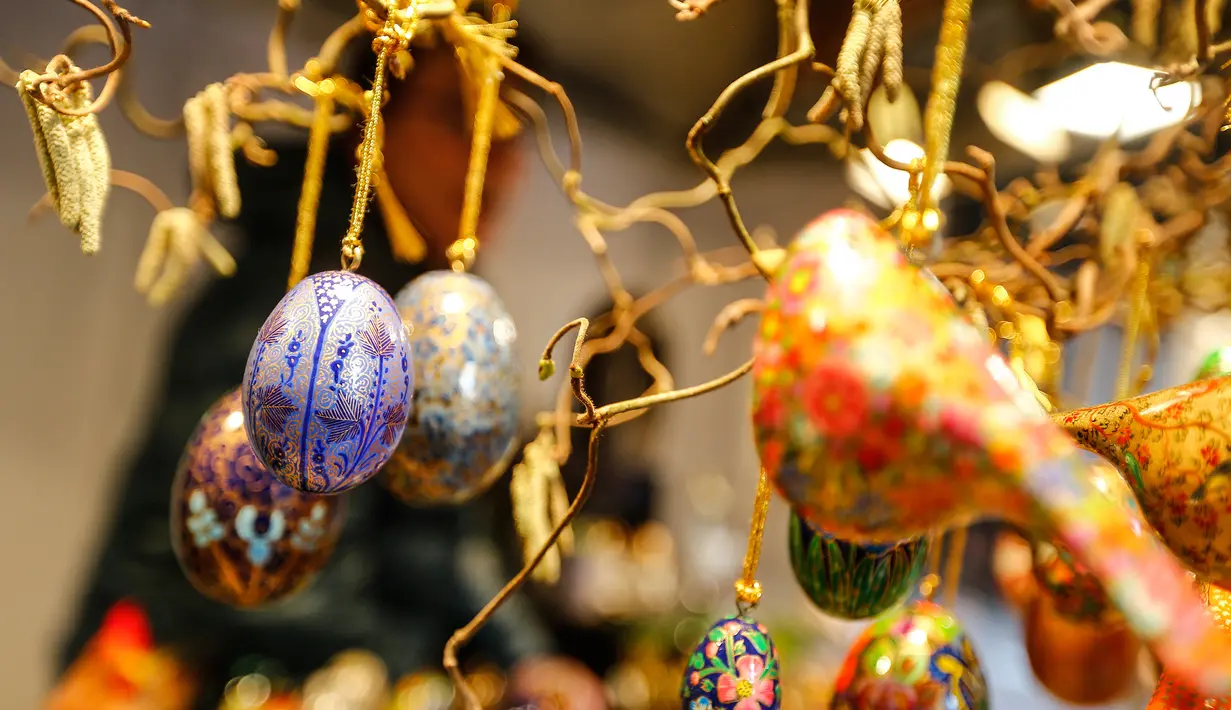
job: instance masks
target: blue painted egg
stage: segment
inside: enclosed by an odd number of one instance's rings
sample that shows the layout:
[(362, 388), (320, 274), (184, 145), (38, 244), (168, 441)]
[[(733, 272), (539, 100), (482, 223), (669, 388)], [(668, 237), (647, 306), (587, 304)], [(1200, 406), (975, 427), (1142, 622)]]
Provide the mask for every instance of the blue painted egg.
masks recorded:
[(913, 710), (988, 710), (988, 689), (977, 658), (961, 623), (947, 610), (929, 601), (919, 601), (896, 610), (877, 619), (859, 637), (850, 650), (836, 680), (829, 710), (878, 710), (882, 708), (909, 708)]
[(259, 459), (281, 482), (303, 492), (333, 494), (354, 488), (372, 477), (388, 460), (402, 436), (412, 403), (413, 375), (407, 334), (389, 294), (371, 280), (342, 270), (312, 274), (289, 291), (266, 320), (250, 352), (242, 390), (246, 429)]
[(789, 525), (789, 548), (791, 565), (800, 586), (821, 611), (833, 616), (852, 620), (872, 618), (901, 603), (915, 587), (922, 573), (928, 550), (927, 537), (916, 538), (893, 544), (857, 544), (836, 537), (816, 527), (792, 512)]
[(486, 490), (506, 469), (517, 448), (519, 412), (518, 370), (514, 347), (517, 329), (491, 285), (474, 275), (436, 270), (414, 280), (397, 295), (395, 302), (408, 329), (415, 372), (415, 408), (398, 449), (385, 468), (385, 481), (390, 491), (405, 502), (418, 505), (460, 503)]
[(776, 710), (780, 707), (781, 695), (777, 651), (764, 626), (747, 617), (732, 616), (722, 619), (714, 624), (697, 646), (685, 670), (681, 688), (682, 710)]
[(281, 484), (257, 460), (245, 431), (239, 389), (233, 390), (219, 400), (204, 414), (181, 459), (171, 494), (171, 537), (175, 553), (186, 576), (201, 593), (217, 601), (239, 607), (250, 607), (289, 596), (306, 585), (326, 563), (340, 534), (343, 511), (341, 498), (302, 493)]

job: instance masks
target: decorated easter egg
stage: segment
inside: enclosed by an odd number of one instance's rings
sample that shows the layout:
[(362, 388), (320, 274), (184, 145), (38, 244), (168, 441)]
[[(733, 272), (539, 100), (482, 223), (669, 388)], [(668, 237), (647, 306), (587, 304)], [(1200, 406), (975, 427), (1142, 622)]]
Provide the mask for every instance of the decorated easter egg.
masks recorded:
[(204, 414), (181, 459), (171, 495), (171, 537), (175, 553), (187, 577), (198, 590), (214, 600), (238, 607), (250, 607), (289, 596), (308, 583), (330, 557), (341, 530), (342, 499), (303, 493), (282, 484), (263, 467), (250, 445), (244, 425), (239, 389), (227, 393)]
[(950, 612), (931, 602), (919, 601), (900, 608), (876, 620), (864, 631), (851, 648), (839, 672), (830, 710), (878, 710), (882, 708), (909, 708), (913, 710), (950, 710), (954, 708), (985, 710), (989, 707), (987, 688), (978, 660), (962, 625)]
[(386, 484), (397, 497), (410, 504), (460, 503), (487, 489), (508, 465), (517, 448), (519, 409), (517, 361), (513, 350), (517, 333), (511, 318), (490, 284), (474, 275), (436, 270), (414, 280), (397, 295), (396, 302), (403, 320), (408, 327), (415, 372), (414, 408), (401, 443), (384, 470)]
[(777, 710), (780, 705), (779, 663), (775, 647), (765, 627), (748, 617), (733, 616), (722, 619), (712, 625), (690, 658), (684, 673), (681, 692), (683, 710)]
[(373, 476), (393, 453), (403, 433), (410, 410), (414, 376), (406, 331), (388, 294), (371, 280), (342, 270), (312, 274), (289, 291), (266, 320), (250, 352), (242, 388), (245, 425), (253, 447), (263, 464), (284, 484), (305, 492), (331, 494), (354, 488)]
[(820, 610), (833, 616), (848, 619), (864, 619), (877, 616), (901, 602), (915, 586), (922, 572), (928, 549), (927, 538), (919, 538), (895, 544), (855, 544), (833, 536), (792, 513), (789, 524), (789, 545), (791, 565), (798, 583)]

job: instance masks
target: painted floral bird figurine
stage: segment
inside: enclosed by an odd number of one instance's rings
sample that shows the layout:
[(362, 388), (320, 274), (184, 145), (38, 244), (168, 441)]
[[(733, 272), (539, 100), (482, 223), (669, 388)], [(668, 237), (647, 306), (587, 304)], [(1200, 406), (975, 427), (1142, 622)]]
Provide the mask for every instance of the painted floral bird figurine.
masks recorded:
[(1080, 446), (1098, 454), (1119, 468), (1141, 503), (1146, 518), (1176, 555), (1198, 578), (1223, 586), (1231, 586), (1231, 375), (1189, 383), (1131, 399), (1053, 415), (1053, 420), (1066, 430)]
[(1101, 582), (1128, 622), (1173, 674), (1206, 693), (1231, 692), (1231, 642), (1206, 616), (1185, 571), (1147, 523), (1126, 488), (1100, 487), (1070, 435), (1053, 423), (982, 334), (960, 312), (945, 289), (907, 262), (896, 241), (869, 218), (846, 209), (825, 213), (797, 237), (771, 283), (754, 354), (753, 423), (762, 462), (775, 486), (801, 516), (828, 532), (859, 543), (892, 542), (985, 518), (1008, 519), (1044, 538), (1060, 539)]

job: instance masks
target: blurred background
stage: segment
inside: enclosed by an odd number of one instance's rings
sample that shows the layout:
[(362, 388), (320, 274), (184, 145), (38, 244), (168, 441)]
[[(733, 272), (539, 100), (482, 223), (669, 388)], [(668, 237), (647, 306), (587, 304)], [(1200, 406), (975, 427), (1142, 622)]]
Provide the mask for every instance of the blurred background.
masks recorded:
[[(116, 480), (149, 422), (149, 404), (165, 365), (167, 339), (193, 294), (164, 309), (152, 309), (132, 290), (133, 271), (152, 216), (148, 206), (124, 191), (113, 192), (100, 255), (87, 259), (54, 217), (28, 223), (26, 214), (44, 191), (22, 107), (14, 96), (0, 104), (0, 235), (0, 293), (5, 306), (0, 391), (0, 555), (5, 571), (0, 589), (0, 706), (34, 708), (54, 678), (55, 662), (117, 498)], [(585, 144), (584, 181), (588, 192), (616, 205), (653, 190), (691, 187), (701, 180), (683, 149), (683, 134), (729, 81), (774, 56), (774, 3), (725, 0), (700, 21), (679, 24), (665, 0), (526, 0), (517, 14), (526, 64), (564, 85), (578, 105)], [(577, 618), (663, 613), (681, 607), (703, 615), (726, 611), (742, 557), (757, 473), (745, 381), (704, 398), (663, 407), (647, 426), (611, 438), (607, 457), (641, 476), (647, 514), (640, 542), (668, 556), (654, 575), (666, 588), (636, 589), (636, 574), (612, 575), (611, 550), (632, 549), (631, 532), (593, 518), (592, 557), (579, 557), (564, 587)], [(536, 379), (537, 352), (561, 323), (605, 309), (607, 297), (588, 249), (572, 225), (570, 209), (530, 146), (507, 208), (497, 217), (500, 238), (484, 251), (479, 272), (495, 286), (518, 324), (526, 433), (533, 431), (533, 414), (550, 406), (557, 389)], [(133, 71), (141, 100), (155, 115), (172, 116), (202, 85), (263, 67), (275, 0), (131, 0), (125, 7), (155, 25), (136, 37)], [(822, 148), (773, 149), (736, 179), (735, 190), (749, 225), (767, 225), (783, 240), (822, 211), (857, 197), (846, 169)], [(990, 575), (992, 529), (977, 528), (970, 541), (959, 616), (969, 625), (991, 684), (994, 708), (1065, 707), (1038, 687), (1026, 662), (1019, 622), (999, 598)], [(751, 327), (737, 327), (710, 358), (700, 346), (715, 314), (731, 299), (758, 296), (761, 287), (751, 282), (738, 287), (690, 290), (649, 319), (665, 361), (681, 384), (698, 383), (737, 366), (749, 351)], [(810, 657), (836, 664), (860, 625), (834, 622), (814, 611), (793, 581), (787, 557), (785, 506), (774, 500), (759, 577), (767, 591), (758, 616), (795, 626)], [(137, 134), (115, 110), (101, 116), (117, 168), (143, 174), (182, 204), (189, 191), (183, 141), (159, 141)], [(1053, 18), (1024, 0), (976, 2), (971, 66), (991, 65), (1011, 48), (1050, 36)], [(66, 33), (86, 23), (85, 15), (67, 2), (40, 2), (0, 21), (0, 53), (13, 67), (57, 52)], [(631, 290), (644, 291), (667, 280), (680, 267), (674, 242), (666, 232), (642, 225), (610, 238), (611, 252)], [(1155, 385), (1181, 382), (1226, 331), (1224, 320), (1185, 319), (1166, 339)], [(954, 147), (975, 143), (998, 155), (1002, 182), (1034, 169), (1035, 157), (994, 137), (974, 103), (976, 81), (964, 95)], [(300, 66), (333, 27), (353, 14), (353, 4), (340, 0), (305, 0), (288, 38), (291, 66)], [(906, 0), (908, 80), (924, 95), (940, 4), (931, 0)], [(1074, 347), (1107, 362), (1094, 382), (1065, 384), (1094, 402), (1110, 398), (1119, 334), (1112, 328)], [(819, 59), (831, 61), (848, 21), (846, 3), (818, 1), (813, 8)], [(765, 94), (752, 91), (713, 135), (710, 153), (737, 142), (755, 125)], [(703, 249), (734, 244), (724, 213), (714, 204), (685, 214)], [(612, 362), (608, 400), (631, 395), (643, 385)], [(956, 204), (952, 224), (978, 219), (974, 205)], [(232, 250), (244, 249), (224, 228), (215, 231)], [(811, 79), (799, 95), (817, 96), (822, 85)], [(1072, 71), (1072, 64), (1049, 67), (1054, 79)], [(1141, 707), (1140, 690), (1118, 707)], [(507, 477), (492, 494), (507, 496)]]

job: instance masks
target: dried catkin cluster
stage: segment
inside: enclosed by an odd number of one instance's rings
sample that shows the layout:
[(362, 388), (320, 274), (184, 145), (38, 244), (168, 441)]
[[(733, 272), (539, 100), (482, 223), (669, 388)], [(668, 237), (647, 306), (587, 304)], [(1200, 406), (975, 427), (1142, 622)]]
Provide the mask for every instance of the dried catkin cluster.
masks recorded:
[[(516, 528), (522, 540), (524, 558), (528, 564), (547, 540), (555, 526), (562, 520), (569, 506), (568, 498), (559, 469), (555, 440), (551, 426), (544, 426), (536, 438), (524, 448), (523, 461), (514, 466), (510, 483), (510, 491)], [(532, 578), (541, 583), (553, 584), (560, 578), (561, 554), (571, 552), (573, 542), (571, 528), (565, 528), (556, 542), (533, 572)]]
[[(81, 70), (67, 62), (53, 61), (44, 76), (32, 71), (21, 72), (17, 87), (29, 119), (39, 160), (50, 197), (62, 224), (80, 236), (82, 252), (88, 255), (96, 253), (101, 245), (101, 226), (110, 188), (110, 154), (96, 115), (67, 115), (55, 109), (80, 112), (92, 103), (93, 97), (89, 82), (80, 82), (63, 90), (46, 80), (47, 75), (56, 76)], [(52, 106), (35, 97), (38, 91)]]
[(815, 121), (829, 115), (840, 96), (844, 105), (842, 121), (854, 131), (863, 128), (865, 109), (879, 74), (890, 100), (895, 100), (903, 82), (903, 33), (900, 0), (855, 0), (850, 25), (836, 61), (834, 78), (808, 117)]
[(216, 212), (224, 218), (233, 218), (239, 214), (241, 202), (235, 166), (231, 130), (231, 114), (227, 89), (222, 84), (216, 83), (207, 87), (184, 104), (183, 115), (188, 141), (189, 163), (196, 199), (211, 204)]

